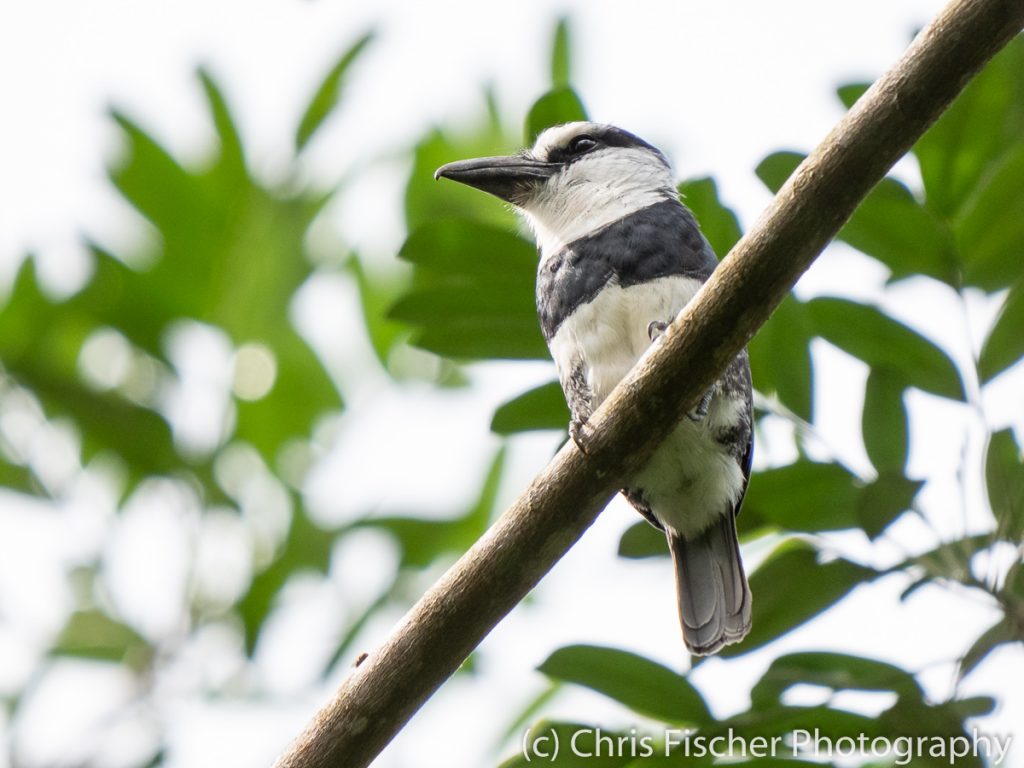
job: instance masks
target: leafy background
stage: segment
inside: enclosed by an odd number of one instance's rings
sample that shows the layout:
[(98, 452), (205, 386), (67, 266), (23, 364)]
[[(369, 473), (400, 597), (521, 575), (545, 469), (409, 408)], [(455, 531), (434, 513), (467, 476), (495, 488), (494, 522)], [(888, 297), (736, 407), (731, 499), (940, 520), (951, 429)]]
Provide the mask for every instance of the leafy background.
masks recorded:
[[(117, 248), (85, 237), (92, 273), (77, 291), (56, 296), (40, 275), (38, 254), (24, 253), (0, 310), (0, 478), (12, 503), (56, 527), (76, 521), (83, 541), (57, 577), (66, 587), (56, 620), (0, 690), (9, 765), (171, 765), (186, 761), (176, 735), (182, 719), (218, 705), (239, 707), (247, 731), (260, 721), (268, 698), (292, 706), (273, 743), (280, 747), (353, 663), (441, 571), (480, 535), (522, 478), (524, 445), (537, 465), (563, 438), (567, 415), (533, 314), (534, 249), (505, 208), (477, 192), (432, 181), (432, 169), (452, 159), (512, 151), (549, 124), (586, 116), (585, 93), (576, 87), (571, 27), (564, 19), (552, 27), (548, 85), (520, 120), (487, 88), (477, 114), (425, 131), (404, 154), (404, 220), (396, 225), (397, 261), (363, 254), (322, 223), (344, 188), (310, 180), (307, 159), (324, 127), (345, 110), (347, 90), (372, 74), (373, 31), (351, 40), (298, 111), (283, 173), (258, 172), (228, 93), (211, 69), (197, 69), (196, 81), (215, 139), (202, 160), (186, 157), (146, 127), (145, 117), (115, 109), (108, 115), (121, 147), (107, 168), (111, 185), (155, 235)], [(984, 668), (1013, 669), (1024, 639), (1024, 481), (1019, 434), (990, 396), (1022, 369), (1024, 313), (1024, 45), (1019, 39), (991, 65), (913, 151), (897, 176), (880, 183), (844, 228), (822, 269), (872, 269), (884, 279), (870, 297), (815, 290), (813, 273), (774, 315), (749, 348), (758, 398), (759, 460), (740, 522), (756, 600), (751, 637), (708, 662), (599, 643), (562, 628), (546, 635), (529, 604), (495, 634), (543, 650), (530, 692), (486, 713), (492, 764), (526, 764), (515, 752), (523, 728), (660, 734), (667, 726), (771, 735), (814, 727), (829, 735), (954, 735), (984, 724), (1005, 691), (977, 691), (971, 677)], [(623, 514), (616, 532), (619, 561), (607, 550), (597, 566), (659, 585), (648, 602), (616, 592), (606, 602), (618, 623), (655, 611), (674, 624), (664, 543), (649, 526)], [(445, 399), (485, 402), (491, 435), (474, 431), (477, 463), (459, 471), (400, 449), (402, 416), (447, 429), (447, 412), (427, 412)], [(982, 606), (990, 621), (955, 657), (934, 661), (928, 636), (893, 618), (923, 593), (954, 622), (965, 600)], [(454, 509), (413, 488), (388, 504), (338, 495), (329, 478), (345, 471), (367, 472), (401, 488), (438, 471), (461, 489), (465, 503)], [(679, 188), (719, 254), (727, 253), (743, 226), (713, 177), (685, 179)], [(500, 691), (501, 674), (522, 679), (533, 662), (484, 648), (466, 664), (443, 711), (461, 719), (458, 686), (473, 678)], [(389, 386), (442, 397), (379, 420), (379, 442), (352, 436), (375, 412), (370, 391)], [(307, 321), (315, 312), (359, 323), (373, 365), (348, 347), (333, 347)], [(907, 306), (937, 296), (949, 326), (970, 337), (970, 348), (914, 324)], [(86, 725), (49, 748), (31, 746), (32, 734), (60, 719), (62, 697)], [(782, 150), (762, 159), (755, 172), (769, 191), (779, 188), (802, 154)], [(927, 465), (930, 436), (952, 430), (964, 436), (955, 467)], [(837, 412), (858, 417), (852, 445), (832, 445), (829, 427)], [(836, 638), (834, 616), (866, 593), (874, 603)], [(102, 676), (121, 687), (107, 708), (90, 705), (87, 691)], [(586, 583), (532, 597), (566, 612)], [(559, 759), (558, 765), (649, 766), (628, 756), (598, 760)], [(0, 617), (17, 634), (18, 606), (6, 591)], [(229, 731), (204, 759), (232, 763)], [(848, 107), (865, 86), (839, 87), (838, 99)], [(302, 654), (288, 644), (305, 634)]]

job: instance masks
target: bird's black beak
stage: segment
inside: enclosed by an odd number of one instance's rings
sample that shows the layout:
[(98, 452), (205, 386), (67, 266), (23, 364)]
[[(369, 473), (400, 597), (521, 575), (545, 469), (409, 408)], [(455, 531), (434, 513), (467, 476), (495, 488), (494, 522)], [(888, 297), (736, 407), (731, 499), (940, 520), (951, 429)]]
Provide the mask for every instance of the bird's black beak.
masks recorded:
[(505, 201), (518, 205), (523, 203), (534, 189), (552, 175), (560, 168), (560, 164), (542, 162), (525, 155), (476, 158), (450, 163), (438, 168), (434, 175), (435, 179), (447, 178), (487, 192)]

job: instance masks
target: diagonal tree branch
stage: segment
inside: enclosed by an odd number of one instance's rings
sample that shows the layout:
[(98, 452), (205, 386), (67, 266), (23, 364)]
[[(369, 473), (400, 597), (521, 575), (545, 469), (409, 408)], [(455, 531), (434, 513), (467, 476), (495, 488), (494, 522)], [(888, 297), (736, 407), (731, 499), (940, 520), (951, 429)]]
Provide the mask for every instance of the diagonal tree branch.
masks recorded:
[(581, 455), (571, 440), (483, 537), (422, 597), (384, 644), (349, 674), (337, 693), (277, 764), (277, 768), (359, 768), (369, 764), (432, 693), (450, 676), (493, 627), (529, 592), (586, 530), (620, 486), (621, 479), (640, 466), (763, 323), (869, 191), (951, 103), (973, 75), (1024, 26), (1024, 0), (954, 0), (917, 37), (899, 62), (863, 96), (796, 172), (691, 303), (671, 325), (663, 343), (631, 372), (591, 418), (587, 456)]

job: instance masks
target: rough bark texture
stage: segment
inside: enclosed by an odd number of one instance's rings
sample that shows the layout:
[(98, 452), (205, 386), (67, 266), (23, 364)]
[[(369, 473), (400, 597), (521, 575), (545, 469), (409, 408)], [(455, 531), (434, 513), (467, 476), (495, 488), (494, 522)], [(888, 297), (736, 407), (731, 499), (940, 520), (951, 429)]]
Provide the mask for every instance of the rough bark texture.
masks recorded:
[(621, 478), (640, 465), (758, 329), (850, 215), (858, 203), (937, 118), (978, 70), (1024, 26), (1024, 0), (954, 0), (914, 41), (899, 63), (870, 89), (801, 166), (684, 312), (674, 321), (661, 347), (633, 371), (588, 422), (586, 457), (570, 441), (497, 522), (415, 605), (385, 643), (351, 671), (334, 697), (275, 765), (279, 768), (358, 768), (369, 764), (433, 692), (456, 670), (496, 623), (516, 605), (580, 537), (618, 489)]

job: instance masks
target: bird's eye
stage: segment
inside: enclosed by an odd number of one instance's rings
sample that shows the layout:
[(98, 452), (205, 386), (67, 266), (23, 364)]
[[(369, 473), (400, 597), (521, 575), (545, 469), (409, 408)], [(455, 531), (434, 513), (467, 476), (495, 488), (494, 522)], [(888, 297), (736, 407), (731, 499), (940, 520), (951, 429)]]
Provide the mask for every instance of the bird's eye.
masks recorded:
[(598, 141), (587, 135), (582, 135), (574, 137), (569, 143), (568, 148), (570, 153), (575, 155), (582, 154), (591, 150), (598, 146)]

